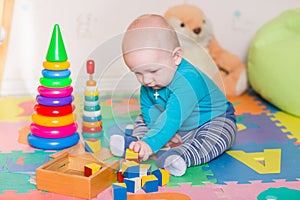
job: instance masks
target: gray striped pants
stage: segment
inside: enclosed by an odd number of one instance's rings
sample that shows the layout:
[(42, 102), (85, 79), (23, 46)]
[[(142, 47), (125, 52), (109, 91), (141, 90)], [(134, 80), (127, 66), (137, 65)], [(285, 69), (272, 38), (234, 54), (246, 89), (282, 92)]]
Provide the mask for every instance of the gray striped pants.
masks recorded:
[[(181, 136), (182, 140), (182, 144), (179, 146), (170, 149), (163, 153), (158, 159), (158, 166), (163, 167), (164, 160), (169, 156), (176, 154), (181, 156), (185, 160), (187, 167), (194, 166), (206, 163), (217, 157), (222, 154), (232, 146), (234, 142), (236, 136), (237, 130), (236, 124), (233, 120), (229, 119), (224, 116), (220, 116), (215, 118), (199, 127), (189, 131), (180, 131), (176, 133)], [(149, 131), (145, 123), (144, 123), (142, 115), (139, 115), (136, 120), (136, 124), (132, 135), (141, 138)]]

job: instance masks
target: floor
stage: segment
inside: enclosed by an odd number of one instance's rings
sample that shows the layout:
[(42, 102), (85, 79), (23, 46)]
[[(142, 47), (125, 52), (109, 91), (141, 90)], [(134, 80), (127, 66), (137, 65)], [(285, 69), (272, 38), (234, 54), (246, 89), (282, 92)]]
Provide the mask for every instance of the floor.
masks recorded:
[[(205, 165), (189, 168), (186, 174), (181, 177), (171, 177), (170, 182), (167, 186), (159, 188), (159, 193), (169, 192), (186, 194), (191, 200), (240, 199), (286, 199), (289, 194), (291, 199), (300, 199), (300, 153), (299, 149), (300, 139), (300, 119), (279, 110), (262, 100), (253, 91), (236, 98), (231, 99), (236, 110), (239, 131), (234, 146), (221, 156)], [(44, 199), (67, 200), (76, 198), (36, 190), (36, 186), (30, 182), (34, 176), (36, 167), (50, 160), (49, 156), (55, 152), (35, 149), (29, 146), (26, 139), (28, 131), (27, 127), (31, 122), (32, 106), (36, 103), (33, 97), (6, 97), (0, 99), (0, 186), (0, 199)], [(107, 148), (108, 139), (111, 134), (122, 134), (126, 125), (134, 122), (135, 116), (139, 113), (138, 98), (123, 94), (113, 96), (107, 95), (101, 96), (101, 107), (103, 119), (104, 133), (102, 140), (102, 147)], [(107, 188), (94, 199), (112, 199), (111, 188)], [(80, 122), (82, 100), (75, 100), (78, 123)], [(155, 168), (155, 162), (150, 159), (149, 163)], [(148, 196), (143, 196), (143, 199), (155, 199)], [(143, 195), (144, 191), (139, 191), (138, 195)], [(129, 199), (135, 199), (131, 195)]]

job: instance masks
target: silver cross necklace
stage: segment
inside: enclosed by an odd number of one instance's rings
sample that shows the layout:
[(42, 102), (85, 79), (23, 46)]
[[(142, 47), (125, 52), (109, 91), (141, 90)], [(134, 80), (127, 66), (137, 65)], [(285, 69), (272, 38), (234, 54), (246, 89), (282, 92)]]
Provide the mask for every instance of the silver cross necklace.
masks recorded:
[(157, 100), (159, 96), (159, 94), (157, 88), (154, 94), (153, 94), (155, 98), (155, 100)]

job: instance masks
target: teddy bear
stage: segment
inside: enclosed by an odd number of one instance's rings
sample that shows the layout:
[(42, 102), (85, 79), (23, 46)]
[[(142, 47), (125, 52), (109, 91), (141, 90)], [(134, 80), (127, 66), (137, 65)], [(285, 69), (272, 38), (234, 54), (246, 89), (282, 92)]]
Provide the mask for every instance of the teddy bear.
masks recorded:
[[(246, 65), (235, 55), (223, 48), (222, 48), (214, 35), (212, 24), (202, 10), (196, 6), (188, 4), (180, 4), (182, 5), (177, 5), (170, 8), (165, 12), (164, 16), (170, 24), (176, 31), (179, 37), (180, 43), (191, 59), (199, 61), (202, 57), (203, 59), (204, 52), (200, 51), (201, 55), (195, 52), (190, 52), (199, 49), (194, 46), (200, 45), (205, 48), (211, 58), (217, 67), (218, 74), (220, 77), (222, 83), (217, 85), (224, 88), (226, 96), (233, 97), (238, 96), (245, 92), (248, 88), (247, 71)], [(209, 65), (204, 67), (206, 71), (211, 70)], [(204, 64), (205, 60), (200, 64)]]

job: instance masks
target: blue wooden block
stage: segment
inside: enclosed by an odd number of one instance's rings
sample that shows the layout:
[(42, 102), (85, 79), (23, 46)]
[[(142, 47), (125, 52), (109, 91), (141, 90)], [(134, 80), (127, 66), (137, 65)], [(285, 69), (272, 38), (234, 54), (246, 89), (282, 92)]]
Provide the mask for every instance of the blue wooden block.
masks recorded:
[(128, 193), (129, 192), (134, 193), (141, 189), (141, 178), (139, 177), (135, 178), (124, 178), (124, 182), (126, 185)]
[(125, 135), (128, 136), (132, 136), (132, 132), (133, 132), (134, 125), (130, 124), (126, 126), (125, 131)]
[(142, 189), (147, 193), (153, 192), (157, 192), (158, 190), (158, 179), (153, 175), (148, 175), (150, 176), (146, 176), (142, 177)]
[(112, 185), (113, 199), (116, 200), (127, 200), (127, 188), (125, 183), (115, 183)]
[(168, 171), (164, 169), (157, 169), (151, 173), (158, 179), (158, 182), (159, 186), (163, 186), (167, 184), (168, 182), (169, 184), (169, 175), (170, 177), (169, 171)]

